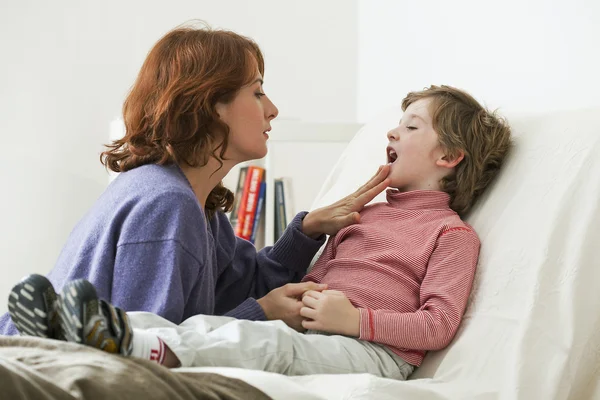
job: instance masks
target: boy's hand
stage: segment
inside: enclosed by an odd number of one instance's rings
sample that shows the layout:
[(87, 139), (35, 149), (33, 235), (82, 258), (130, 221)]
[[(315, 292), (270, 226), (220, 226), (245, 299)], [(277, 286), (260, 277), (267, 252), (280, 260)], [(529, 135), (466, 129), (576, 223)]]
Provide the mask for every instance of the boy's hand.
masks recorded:
[(313, 291), (307, 291), (302, 298), (302, 302), (305, 306), (300, 309), (300, 315), (308, 319), (301, 323), (304, 328), (322, 331), (354, 337), (360, 337), (360, 313), (358, 309), (354, 307), (345, 295), (341, 292), (333, 290), (325, 290), (321, 292)]
[(303, 305), (300, 299), (305, 292), (312, 291), (316, 293), (327, 288), (327, 284), (319, 284), (312, 282), (304, 282), (300, 283), (290, 283), (278, 288), (274, 289), (263, 297), (257, 300), (264, 312), (267, 320), (281, 320), (294, 329), (302, 333), (305, 329), (301, 326), (304, 318), (300, 315), (300, 310)]

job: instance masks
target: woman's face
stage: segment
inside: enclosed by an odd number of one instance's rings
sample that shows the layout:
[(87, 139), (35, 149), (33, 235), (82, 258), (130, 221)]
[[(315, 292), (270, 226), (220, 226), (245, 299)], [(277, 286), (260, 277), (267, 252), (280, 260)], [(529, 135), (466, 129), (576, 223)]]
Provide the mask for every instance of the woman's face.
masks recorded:
[(269, 137), (267, 133), (271, 129), (270, 121), (277, 117), (278, 109), (265, 94), (262, 87), (263, 83), (261, 74), (257, 71), (255, 80), (250, 84), (240, 89), (232, 101), (228, 103), (217, 103), (216, 110), (220, 118), (229, 128), (229, 140), (225, 155), (225, 159), (233, 161), (237, 163), (249, 160), (263, 158), (267, 153), (266, 143)]

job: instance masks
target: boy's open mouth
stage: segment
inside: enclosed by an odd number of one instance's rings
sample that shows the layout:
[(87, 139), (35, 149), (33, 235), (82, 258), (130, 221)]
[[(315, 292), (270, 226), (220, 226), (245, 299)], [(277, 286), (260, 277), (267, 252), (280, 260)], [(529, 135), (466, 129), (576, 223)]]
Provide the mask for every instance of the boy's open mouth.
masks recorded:
[(388, 163), (392, 163), (395, 162), (397, 158), (397, 154), (395, 150), (390, 147), (387, 147), (386, 151), (387, 155), (387, 159)]

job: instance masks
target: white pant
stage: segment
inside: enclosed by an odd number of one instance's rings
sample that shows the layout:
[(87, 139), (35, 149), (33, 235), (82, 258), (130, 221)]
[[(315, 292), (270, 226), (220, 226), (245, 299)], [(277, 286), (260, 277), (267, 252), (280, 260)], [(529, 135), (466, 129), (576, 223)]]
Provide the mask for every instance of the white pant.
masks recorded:
[(154, 333), (164, 341), (179, 359), (183, 367), (198, 367), (209, 366), (234, 367), (267, 371), (290, 375), (365, 373), (404, 381), (415, 368), (382, 346), (374, 343), (337, 335), (333, 336), (318, 334), (301, 334), (290, 328), (281, 321), (255, 321), (239, 320), (228, 317), (198, 315), (190, 318), (178, 326), (154, 314), (142, 312), (130, 312), (129, 316), (134, 329), (142, 329)]

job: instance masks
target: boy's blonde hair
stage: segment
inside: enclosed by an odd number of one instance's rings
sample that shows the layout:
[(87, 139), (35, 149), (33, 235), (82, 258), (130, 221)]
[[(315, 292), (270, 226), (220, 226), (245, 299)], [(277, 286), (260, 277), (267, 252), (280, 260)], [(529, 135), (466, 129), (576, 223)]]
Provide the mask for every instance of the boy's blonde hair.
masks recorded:
[(490, 184), (497, 174), (512, 145), (511, 130), (507, 122), (494, 112), (490, 112), (481, 105), (469, 94), (461, 90), (448, 86), (437, 86), (433, 85), (421, 91), (409, 93), (402, 102), (403, 112), (411, 104), (421, 99), (431, 99), (430, 112), (432, 116), (434, 130), (438, 135), (440, 143), (450, 157), (456, 157), (459, 151), (464, 151), (464, 158), (455, 168), (454, 173), (442, 179), (441, 184), (443, 190), (451, 195), (450, 207), (459, 214), (467, 213), (478, 198)]

